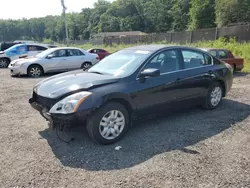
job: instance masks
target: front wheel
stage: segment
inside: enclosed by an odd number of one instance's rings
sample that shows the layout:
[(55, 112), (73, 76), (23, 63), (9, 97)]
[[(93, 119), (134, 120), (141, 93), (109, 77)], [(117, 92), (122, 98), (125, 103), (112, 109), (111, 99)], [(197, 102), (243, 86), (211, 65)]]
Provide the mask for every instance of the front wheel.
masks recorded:
[(1, 60), (0, 58), (0, 68), (7, 68), (9, 66), (10, 60), (6, 58), (2, 58)]
[(105, 145), (114, 143), (124, 136), (129, 127), (129, 115), (125, 107), (118, 103), (113, 102), (109, 103), (97, 110), (97, 112), (92, 115), (87, 122), (87, 129), (90, 136), (97, 143)]
[(28, 76), (33, 77), (39, 77), (43, 74), (43, 70), (41, 66), (37, 65), (33, 65), (29, 67), (28, 70)]
[(204, 106), (204, 108), (209, 109), (214, 109), (218, 107), (221, 102), (223, 94), (223, 89), (221, 85), (221, 84), (216, 82), (216, 83), (213, 84), (208, 91), (208, 92)]

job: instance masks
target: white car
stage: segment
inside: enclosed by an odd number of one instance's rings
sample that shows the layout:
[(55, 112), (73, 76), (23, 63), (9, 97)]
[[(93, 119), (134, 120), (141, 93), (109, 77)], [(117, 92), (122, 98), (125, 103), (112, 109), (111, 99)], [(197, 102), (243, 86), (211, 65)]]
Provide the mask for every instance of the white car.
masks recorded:
[(21, 58), (27, 57), (34, 56), (48, 49), (49, 47), (49, 46), (45, 44), (33, 43), (31, 44), (17, 44), (5, 50), (0, 52), (0, 68), (7, 68), (11, 61)]
[(89, 53), (83, 50), (78, 48), (63, 47), (61, 48), (51, 48), (39, 54), (32, 58), (25, 58), (16, 60), (11, 62), (8, 67), (10, 70), (12, 75), (27, 75), (31, 77), (38, 77), (45, 73), (59, 72), (63, 72), (72, 70), (81, 69), (87, 69), (99, 61), (99, 55)]

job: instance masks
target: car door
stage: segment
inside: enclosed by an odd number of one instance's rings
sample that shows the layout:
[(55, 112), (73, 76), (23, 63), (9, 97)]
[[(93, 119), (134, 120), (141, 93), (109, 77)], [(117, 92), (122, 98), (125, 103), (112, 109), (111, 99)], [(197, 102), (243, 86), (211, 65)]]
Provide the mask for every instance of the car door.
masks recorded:
[(80, 69), (82, 65), (84, 62), (85, 58), (85, 54), (79, 50), (77, 49), (67, 49), (67, 55), (66, 60), (67, 58), (67, 65), (66, 63), (65, 67), (66, 65), (69, 70), (77, 69)]
[(210, 86), (211, 86), (212, 80), (214, 76), (212, 62), (212, 57), (206, 53), (201, 52), (199, 51), (188, 49), (181, 49), (181, 53), (183, 60), (183, 70), (178, 74), (177, 79), (176, 85), (179, 89), (178, 95), (179, 94), (177, 103), (178, 102), (187, 105), (194, 105), (199, 103), (203, 101), (206, 96), (207, 91)]
[(150, 113), (156, 111), (156, 109), (169, 107), (169, 108), (173, 107), (176, 100), (176, 94), (180, 88), (176, 87), (177, 74), (181, 69), (181, 60), (180, 55), (178, 49), (173, 50), (165, 50), (157, 54), (143, 67), (141, 71), (151, 68), (155, 68), (160, 70), (160, 76), (154, 77), (149, 77), (145, 79), (140, 79), (138, 76), (136, 82), (137, 91), (133, 97), (133, 101), (137, 107), (138, 113), (141, 114)]
[(17, 45), (10, 48), (5, 51), (6, 56), (10, 58), (12, 62), (14, 60), (15, 60), (19, 58), (23, 58), (28, 56), (27, 46), (23, 44), (19, 45)]
[(44, 61), (43, 65), (47, 71), (48, 72), (63, 71), (67, 69), (68, 62), (67, 61), (67, 53), (65, 49), (58, 49), (60, 50), (56, 50), (47, 56)]

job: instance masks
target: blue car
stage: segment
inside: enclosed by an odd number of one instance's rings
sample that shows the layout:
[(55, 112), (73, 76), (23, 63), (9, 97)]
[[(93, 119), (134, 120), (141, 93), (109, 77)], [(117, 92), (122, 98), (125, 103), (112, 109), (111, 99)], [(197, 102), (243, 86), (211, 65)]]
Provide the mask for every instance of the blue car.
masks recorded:
[(5, 50), (0, 52), (0, 68), (7, 68), (11, 61), (21, 58), (30, 57), (30, 56), (34, 56), (43, 51), (48, 49), (49, 48), (48, 45), (43, 44), (31, 43), (29, 44), (17, 44)]

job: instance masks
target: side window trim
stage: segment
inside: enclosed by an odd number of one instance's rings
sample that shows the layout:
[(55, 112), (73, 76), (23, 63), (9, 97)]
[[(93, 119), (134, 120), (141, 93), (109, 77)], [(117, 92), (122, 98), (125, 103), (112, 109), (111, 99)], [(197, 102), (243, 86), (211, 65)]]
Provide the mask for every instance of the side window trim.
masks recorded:
[[(229, 56), (226, 50), (218, 50), (218, 54), (219, 58), (224, 59), (228, 59), (229, 57)], [(221, 58), (219, 53), (220, 51), (224, 52), (226, 55), (226, 57), (222, 58)]]
[[(182, 71), (194, 69), (205, 67), (211, 66), (214, 65), (213, 58), (213, 56), (207, 52), (204, 52), (196, 51), (192, 49), (180, 48), (179, 51), (180, 49), (180, 54), (182, 58), (182, 61), (183, 67)], [(196, 53), (199, 53), (205, 58), (204, 56), (205, 54), (209, 56), (211, 59), (211, 64), (199, 66), (198, 67), (186, 68), (184, 66), (184, 58), (182, 52), (183, 50), (192, 51)]]
[(180, 70), (172, 71), (165, 73), (161, 73), (160, 76), (161, 76), (172, 73), (181, 71), (183, 70), (183, 66), (181, 54), (180, 48), (173, 48), (171, 49), (163, 49), (153, 54), (144, 64), (138, 73), (136, 77), (136, 81), (137, 80), (139, 79), (139, 75), (143, 70), (146, 65), (156, 57), (162, 53), (162, 52), (167, 51), (175, 50), (177, 52), (177, 56), (179, 60), (180, 66)]
[(52, 52), (49, 54), (47, 55), (54, 54), (57, 52), (61, 50), (64, 50), (65, 52), (65, 56), (56, 56), (53, 58), (57, 58), (68, 57), (68, 54), (66, 53), (68, 53), (66, 49), (60, 49), (56, 50)]

